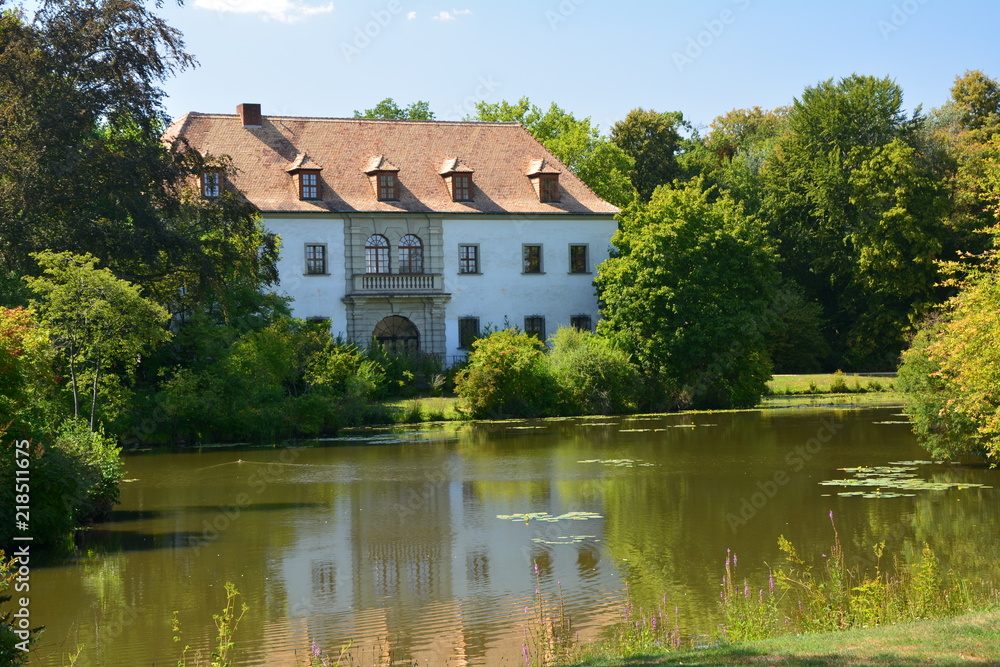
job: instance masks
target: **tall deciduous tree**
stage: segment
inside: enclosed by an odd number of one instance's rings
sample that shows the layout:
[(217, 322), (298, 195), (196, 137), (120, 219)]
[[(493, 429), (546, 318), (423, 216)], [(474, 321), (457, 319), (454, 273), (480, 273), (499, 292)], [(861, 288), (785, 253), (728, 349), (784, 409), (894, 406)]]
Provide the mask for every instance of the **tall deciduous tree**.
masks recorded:
[(599, 128), (592, 125), (589, 117), (580, 119), (562, 109), (554, 103), (546, 110), (532, 104), (526, 96), (514, 104), (504, 101), (495, 103), (481, 102), (476, 104), (477, 113), (469, 119), (487, 122), (519, 122), (539, 141), (588, 185), (599, 196), (618, 207), (624, 207), (633, 202), (637, 195), (628, 176), (634, 165), (633, 160), (616, 145), (600, 135)]
[(405, 107), (400, 107), (391, 97), (381, 100), (375, 107), (362, 111), (354, 110), (354, 118), (365, 118), (399, 120), (432, 120), (436, 117), (429, 107), (429, 101), (417, 101)]
[(908, 118), (902, 107), (902, 90), (891, 80), (853, 75), (835, 83), (831, 80), (806, 89), (789, 113), (787, 129), (765, 167), (766, 215), (773, 236), (777, 239), (786, 277), (803, 286), (809, 299), (820, 303), (829, 324), (828, 335), (839, 363), (854, 367), (890, 366), (904, 343), (911, 321), (935, 301), (936, 266), (945, 233), (941, 220), (947, 202), (941, 174), (922, 149), (917, 131), (923, 120), (918, 111)]
[(640, 108), (631, 110), (626, 118), (612, 125), (610, 140), (635, 161), (629, 176), (642, 201), (648, 201), (657, 186), (670, 183), (681, 176), (677, 158), (682, 146), (681, 129), (688, 127), (681, 114), (676, 112), (661, 113)]
[(274, 281), (275, 239), (263, 232), (254, 208), (230, 192), (213, 201), (191, 196), (192, 185), (205, 171), (224, 172), (229, 167), (223, 160), (206, 158), (180, 141), (167, 145), (161, 140), (166, 121), (159, 84), (177, 72), (195, 65), (178, 32), (148, 10), (142, 0), (45, 0), (32, 20), (0, 0), (0, 273), (20, 275), (39, 271), (30, 254), (46, 250), (90, 253), (121, 276), (143, 285), (167, 301), (182, 282), (188, 295), (198, 295), (209, 301), (229, 289), (236, 278), (257, 288)]
[(617, 254), (600, 265), (596, 282), (603, 315), (597, 329), (626, 351), (660, 395), (652, 399), (655, 407), (744, 407), (754, 405), (763, 393), (771, 372), (764, 339), (770, 327), (769, 307), (776, 282), (775, 253), (759, 221), (745, 215), (741, 207), (726, 197), (711, 201), (709, 192), (702, 190), (700, 180), (681, 189), (657, 188), (650, 203), (623, 214), (620, 229), (612, 239)]
[(90, 386), (89, 420), (91, 428), (95, 427), (98, 397), (103, 375), (118, 373), (129, 375), (134, 371), (141, 354), (171, 337), (165, 326), (169, 314), (163, 307), (143, 297), (139, 287), (115, 277), (109, 269), (97, 269), (97, 260), (89, 255), (45, 252), (34, 254), (44, 275), (27, 279), (29, 286), (41, 297), (33, 305), (42, 324), (63, 356), (68, 367), (75, 417), (81, 413), (81, 395), (88, 391), (82, 386), (85, 380)]

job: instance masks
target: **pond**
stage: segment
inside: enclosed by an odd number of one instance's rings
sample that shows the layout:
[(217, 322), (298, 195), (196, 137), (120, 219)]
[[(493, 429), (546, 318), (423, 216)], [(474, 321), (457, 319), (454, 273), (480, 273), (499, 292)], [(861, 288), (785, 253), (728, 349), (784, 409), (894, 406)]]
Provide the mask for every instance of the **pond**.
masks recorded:
[(715, 632), (720, 621), (717, 601), (727, 548), (740, 555), (740, 575), (766, 582), (768, 564), (781, 564), (777, 541), (784, 534), (809, 560), (827, 552), (833, 540), (830, 512), (850, 560), (865, 558), (875, 543), (886, 540), (888, 552), (911, 556), (928, 542), (947, 569), (1000, 581), (999, 472), (979, 466), (929, 463), (898, 408), (824, 407), (619, 418), (599, 418), (460, 424), (358, 432), (315, 446), (128, 455), (127, 478), (113, 520), (90, 529), (81, 557), (32, 570), (32, 622), (48, 626), (31, 664), (60, 665), (81, 646), (77, 666), (176, 665), (180, 647), (172, 641), (171, 615), (176, 609), (190, 656), (211, 651), (212, 615), (223, 608), (225, 582), (233, 582), (250, 608), (236, 633), (240, 665), (304, 665), (312, 641), (336, 654), (342, 644), (393, 646), (394, 656), (431, 664), (518, 664), (536, 585), (548, 599), (561, 593), (575, 627), (586, 636), (619, 619), (626, 582), (634, 603), (647, 607), (664, 600), (687, 634)]

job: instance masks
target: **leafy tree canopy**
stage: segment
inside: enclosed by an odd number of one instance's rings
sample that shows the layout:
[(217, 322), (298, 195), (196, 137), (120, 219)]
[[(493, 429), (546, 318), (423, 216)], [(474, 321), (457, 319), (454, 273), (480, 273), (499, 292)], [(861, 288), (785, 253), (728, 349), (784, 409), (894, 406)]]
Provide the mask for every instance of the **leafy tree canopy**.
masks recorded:
[(599, 196), (616, 206), (625, 207), (635, 199), (636, 194), (628, 176), (633, 167), (633, 160), (617, 146), (600, 135), (599, 128), (591, 124), (590, 118), (577, 119), (573, 114), (562, 109), (553, 102), (548, 109), (543, 109), (531, 103), (526, 96), (514, 104), (504, 101), (493, 103), (482, 101), (476, 104), (476, 113), (468, 119), (486, 122), (517, 122), (522, 124), (529, 132), (578, 176)]
[(671, 183), (682, 175), (676, 158), (682, 149), (683, 141), (680, 130), (691, 127), (679, 112), (662, 113), (638, 108), (629, 112), (625, 119), (614, 124), (611, 129), (610, 140), (635, 162), (629, 175), (633, 185), (643, 201), (648, 201), (657, 186)]
[(603, 311), (598, 330), (629, 355), (659, 394), (652, 399), (653, 407), (726, 407), (755, 405), (763, 393), (771, 371), (764, 339), (770, 328), (769, 306), (776, 282), (775, 253), (759, 221), (746, 215), (740, 206), (724, 196), (713, 202), (699, 179), (680, 189), (658, 188), (649, 203), (622, 214), (621, 227), (612, 240), (618, 254), (600, 265), (596, 284)]
[(429, 107), (429, 103), (425, 101), (417, 101), (405, 107), (401, 107), (391, 98), (385, 98), (372, 108), (362, 111), (354, 110), (354, 118), (388, 119), (393, 120), (432, 120), (436, 117)]
[(918, 132), (923, 120), (918, 111), (910, 118), (903, 111), (901, 89), (891, 80), (853, 75), (835, 83), (829, 80), (807, 89), (789, 112), (787, 131), (782, 134), (764, 169), (766, 195), (764, 208), (773, 238), (777, 239), (786, 277), (804, 287), (808, 300), (820, 302), (829, 325), (828, 336), (838, 361), (849, 367), (889, 367), (903, 345), (912, 318), (925, 311), (936, 298), (936, 260), (940, 255), (945, 231), (941, 221), (947, 199), (938, 168), (922, 149)]
[(43, 276), (27, 279), (31, 289), (39, 295), (39, 300), (33, 304), (40, 321), (64, 357), (70, 380), (75, 416), (81, 413), (80, 396), (87, 391), (82, 385), (87, 380), (91, 397), (89, 413), (90, 426), (94, 429), (102, 376), (118, 373), (127, 378), (134, 370), (141, 354), (168, 339), (170, 334), (165, 327), (169, 315), (162, 306), (142, 296), (139, 287), (115, 277), (109, 269), (97, 269), (97, 261), (93, 256), (46, 252), (34, 255), (43, 270)]

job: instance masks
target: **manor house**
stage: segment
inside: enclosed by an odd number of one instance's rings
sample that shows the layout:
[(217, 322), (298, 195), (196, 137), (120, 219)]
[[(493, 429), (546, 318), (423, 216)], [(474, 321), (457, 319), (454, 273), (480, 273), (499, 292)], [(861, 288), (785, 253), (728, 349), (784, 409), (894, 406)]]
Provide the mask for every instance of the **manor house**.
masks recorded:
[(182, 136), (203, 155), (231, 157), (236, 174), (205, 173), (200, 182), (202, 197), (217, 197), (226, 189), (235, 189), (260, 210), (266, 227), (281, 237), (280, 290), (291, 297), (295, 317), (329, 320), (332, 330), (364, 345), (373, 337), (388, 345), (436, 354), (450, 362), (464, 356), (472, 339), (486, 326), (514, 325), (544, 340), (562, 325), (592, 330), (599, 313), (594, 287), (595, 266), (607, 257), (617, 209), (601, 199), (518, 123), (453, 122), (320, 118), (263, 115), (259, 104), (240, 104), (236, 114), (187, 113), (170, 125), (168, 141)]

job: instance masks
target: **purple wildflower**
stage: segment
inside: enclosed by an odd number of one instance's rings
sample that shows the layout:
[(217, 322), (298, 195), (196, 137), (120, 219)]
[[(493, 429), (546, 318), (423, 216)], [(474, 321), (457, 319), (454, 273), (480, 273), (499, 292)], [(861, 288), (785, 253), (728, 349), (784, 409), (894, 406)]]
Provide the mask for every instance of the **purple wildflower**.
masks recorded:
[(311, 651), (314, 656), (318, 657), (322, 655), (322, 650), (314, 640), (311, 645)]

